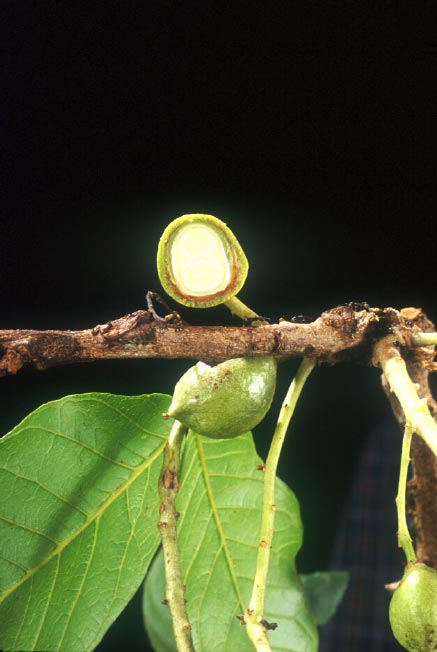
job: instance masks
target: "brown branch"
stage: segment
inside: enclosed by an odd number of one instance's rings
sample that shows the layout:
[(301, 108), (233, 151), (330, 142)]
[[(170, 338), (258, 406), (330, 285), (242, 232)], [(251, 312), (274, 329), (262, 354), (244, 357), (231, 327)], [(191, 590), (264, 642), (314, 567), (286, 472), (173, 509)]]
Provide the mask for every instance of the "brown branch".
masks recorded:
[[(412, 441), (412, 447), (411, 451), (413, 471), (413, 475), (408, 487), (408, 503), (409, 511), (412, 517), (413, 532), (415, 537), (417, 557), (437, 569), (437, 460), (423, 440), (419, 437), (415, 436)], [(417, 383), (419, 396), (426, 399), (432, 416), (437, 420), (437, 403), (431, 393), (429, 382), (429, 368), (432, 368), (433, 353), (426, 349), (411, 349), (406, 356), (407, 369), (412, 380)], [(424, 316), (420, 327), (423, 332), (435, 332), (435, 325)]]
[[(413, 436), (411, 454), (413, 475), (408, 484), (408, 513), (412, 520), (412, 527), (417, 557), (437, 570), (437, 459), (433, 453), (421, 437)], [(419, 398), (426, 398), (428, 406), (433, 417), (437, 421), (437, 403), (432, 395), (429, 384), (429, 370), (435, 370), (433, 348), (426, 348), (409, 348), (404, 350), (404, 357), (409, 375), (413, 382), (417, 383)], [(405, 422), (404, 413), (395, 396), (391, 391), (383, 375), (383, 387), (390, 400), (394, 412), (402, 427)], [(414, 317), (415, 326), (422, 332), (435, 332), (435, 325), (419, 310)], [(401, 311), (403, 316), (407, 314), (405, 310)]]
[(367, 363), (370, 357), (372, 339), (394, 328), (405, 328), (405, 320), (398, 311), (390, 308), (382, 309), (370, 308), (365, 304), (350, 304), (326, 311), (316, 320), (310, 323), (296, 323), (285, 321), (270, 325), (233, 327), (211, 326), (191, 326), (186, 324), (175, 314), (170, 315), (164, 320), (157, 320), (152, 311), (138, 311), (94, 328), (77, 331), (0, 330), (0, 376), (14, 374), (25, 366), (43, 369), (59, 365), (108, 359), (143, 358), (187, 358), (212, 362), (243, 356), (266, 356), (313, 357), (332, 364), (344, 360), (357, 360)]

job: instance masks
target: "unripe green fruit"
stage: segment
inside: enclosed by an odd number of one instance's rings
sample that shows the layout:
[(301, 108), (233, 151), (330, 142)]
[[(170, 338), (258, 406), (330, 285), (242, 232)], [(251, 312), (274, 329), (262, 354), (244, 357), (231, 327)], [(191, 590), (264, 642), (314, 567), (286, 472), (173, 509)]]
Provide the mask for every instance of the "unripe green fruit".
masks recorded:
[(198, 308), (208, 308), (228, 301), (243, 287), (248, 271), (248, 261), (239, 243), (231, 230), (226, 224), (214, 216), (201, 214), (189, 214), (180, 217), (171, 222), (162, 234), (158, 247), (157, 260), (158, 273), (162, 286), (172, 298), (186, 306)]
[(392, 630), (397, 640), (409, 652), (435, 652), (437, 648), (437, 571), (421, 563), (416, 563), (408, 566), (398, 587), (391, 598), (389, 614)]
[(254, 428), (264, 417), (271, 405), (275, 390), (277, 365), (273, 357), (255, 357), (253, 358), (235, 358), (212, 367), (200, 362), (189, 369), (181, 378), (176, 385), (168, 414), (198, 433), (213, 438), (233, 438)]

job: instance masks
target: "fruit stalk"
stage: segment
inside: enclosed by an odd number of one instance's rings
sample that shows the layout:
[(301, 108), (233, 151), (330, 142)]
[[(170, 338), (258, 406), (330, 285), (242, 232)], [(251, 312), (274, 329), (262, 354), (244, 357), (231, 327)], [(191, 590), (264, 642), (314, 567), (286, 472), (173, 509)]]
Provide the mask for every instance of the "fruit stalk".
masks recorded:
[(160, 520), (158, 524), (161, 536), (164, 554), (166, 581), (166, 602), (170, 609), (177, 648), (178, 652), (195, 652), (191, 634), (191, 629), (185, 603), (185, 591), (180, 564), (180, 554), (177, 539), (177, 514), (175, 501), (179, 488), (179, 482), (178, 477), (180, 465), (180, 453), (183, 439), (187, 431), (186, 427), (179, 422), (175, 421), (170, 432), (169, 438), (164, 450), (162, 471), (159, 479), (160, 511)]
[(408, 564), (416, 561), (416, 556), (406, 520), (406, 511), (405, 504), (408, 468), (410, 461), (410, 451), (413, 432), (412, 428), (407, 424), (405, 428), (402, 448), (398, 492), (396, 499), (397, 512), (398, 516), (398, 545), (403, 548)]
[(316, 362), (311, 359), (304, 358), (285, 396), (279, 415), (265, 467), (263, 506), (260, 540), (258, 551), (257, 564), (251, 600), (245, 615), (245, 620), (248, 635), (258, 652), (267, 652), (271, 650), (268, 639), (264, 616), (266, 588), (270, 556), (274, 531), (275, 507), (275, 482), (278, 463), (282, 447), (289, 424), (302, 389)]

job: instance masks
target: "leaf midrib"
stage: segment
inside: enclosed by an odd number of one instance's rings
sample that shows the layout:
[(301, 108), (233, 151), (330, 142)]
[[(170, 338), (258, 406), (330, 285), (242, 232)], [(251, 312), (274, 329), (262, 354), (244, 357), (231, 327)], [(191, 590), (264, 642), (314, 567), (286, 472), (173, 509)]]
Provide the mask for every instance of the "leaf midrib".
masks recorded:
[(214, 493), (211, 486), (205, 453), (204, 452), (200, 435), (196, 435), (197, 448), (202, 469), (207, 493), (216, 525), (228, 566), (234, 588), (243, 613), (246, 611), (245, 603), (241, 594), (240, 588), (237, 576), (234, 569), (231, 555), (227, 543), (227, 539), (221, 523), (214, 497)]
[(104, 512), (147, 468), (151, 466), (156, 459), (160, 456), (166, 444), (166, 439), (150, 456), (141, 463), (123, 483), (119, 485), (97, 509), (89, 515), (87, 519), (63, 541), (57, 545), (57, 547), (38, 564), (30, 570), (1, 594), (0, 598), (0, 604), (12, 593), (32, 577), (58, 554), (59, 554), (87, 528), (91, 524), (104, 513)]

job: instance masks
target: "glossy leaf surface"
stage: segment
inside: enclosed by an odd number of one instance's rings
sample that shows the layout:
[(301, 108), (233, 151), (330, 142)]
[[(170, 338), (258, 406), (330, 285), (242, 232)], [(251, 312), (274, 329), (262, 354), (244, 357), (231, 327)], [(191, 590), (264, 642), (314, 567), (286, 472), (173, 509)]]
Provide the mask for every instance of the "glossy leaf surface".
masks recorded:
[(171, 424), (160, 417), (169, 404), (169, 398), (161, 395), (127, 397), (104, 394), (84, 394), (65, 398), (43, 405), (25, 419), (0, 442), (0, 649), (5, 650), (61, 650), (65, 652), (85, 652), (94, 648), (137, 589), (159, 544), (157, 483), (162, 461), (161, 454)]
[[(231, 440), (213, 440), (190, 433), (184, 452), (181, 477), (181, 488), (177, 503), (181, 515), (179, 521), (179, 538), (188, 612), (191, 621), (196, 652), (252, 652), (253, 647), (237, 617), (245, 611), (250, 599), (255, 571), (260, 529), (263, 486), (263, 472), (257, 468), (261, 461), (256, 453), (250, 433)], [(302, 541), (302, 525), (297, 501), (291, 490), (278, 478), (276, 486), (276, 518), (267, 593), (266, 620), (279, 623), (277, 629), (269, 634), (272, 649), (278, 652), (315, 652), (317, 648), (317, 630), (314, 618), (307, 605), (303, 588), (295, 567), (295, 558)], [(169, 609), (161, 604), (164, 594), (162, 566), (159, 557), (146, 581), (144, 600), (145, 620), (149, 635), (158, 652), (173, 652), (171, 637), (162, 635), (163, 631), (169, 631)]]

